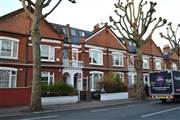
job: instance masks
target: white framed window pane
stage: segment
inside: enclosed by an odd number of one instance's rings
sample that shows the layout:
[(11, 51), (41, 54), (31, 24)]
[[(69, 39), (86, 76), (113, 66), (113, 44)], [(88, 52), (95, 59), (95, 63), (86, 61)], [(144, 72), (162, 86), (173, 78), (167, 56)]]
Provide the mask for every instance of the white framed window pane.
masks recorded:
[(15, 86), (16, 82), (16, 71), (11, 71), (11, 87), (16, 87), (16, 84)]
[(1, 88), (8, 87), (9, 87), (10, 75), (10, 71), (8, 70), (0, 70), (0, 86)]
[(94, 73), (93, 76), (93, 80), (94, 88), (95, 90), (99, 90), (100, 88), (100, 84), (99, 83), (102, 76), (102, 75), (98, 73)]
[(63, 58), (64, 60), (68, 60), (68, 49), (63, 49)]
[(93, 80), (94, 84), (94, 89), (97, 90), (98, 88), (97, 84), (98, 85), (99, 78), (99, 74), (93, 74), (93, 76), (94, 82)]
[(49, 83), (49, 84), (53, 84), (54, 78), (54, 74), (50, 74)]
[(161, 70), (161, 61), (156, 61), (155, 66), (156, 64), (156, 68), (157, 70)]
[(123, 64), (123, 56), (119, 54), (113, 54), (112, 57), (112, 61), (113, 65), (118, 66), (122, 66)]
[(72, 36), (76, 36), (76, 30), (72, 29), (71, 28), (71, 32)]
[(54, 48), (52, 47), (50, 47), (50, 51), (49, 55), (50, 59), (49, 57), (50, 60), (54, 60)]
[(72, 51), (72, 60), (78, 60), (78, 51)]
[(92, 55), (93, 59), (93, 63), (97, 63), (98, 57), (97, 53), (95, 52), (93, 52), (93, 57)]
[(17, 57), (17, 54), (18, 46), (17, 42), (14, 42), (13, 47), (13, 57)]
[(49, 72), (41, 72), (41, 83), (47, 85), (55, 83), (54, 82), (54, 74)]
[(103, 55), (102, 57), (102, 52), (100, 51), (90, 51), (90, 62), (97, 65), (101, 65), (103, 62), (103, 57), (102, 59)]
[(41, 72), (41, 83), (44, 84), (48, 84), (48, 72)]
[(49, 56), (49, 47), (47, 46), (42, 45), (41, 48), (41, 59), (45, 59), (48, 60)]
[(93, 74), (90, 74), (90, 90), (93, 90), (94, 89), (93, 85), (93, 81), (92, 77), (93, 79)]
[(133, 67), (134, 65), (134, 59), (135, 58), (131, 57), (130, 56), (129, 60), (128, 64), (129, 62), (129, 67)]
[(12, 49), (11, 50), (12, 46), (11, 48), (12, 44), (12, 43), (13, 42), (9, 41), (2, 40), (1, 45), (2, 43), (1, 48), (1, 56), (11, 57)]
[(143, 68), (149, 68), (149, 59), (147, 58), (143, 58)]

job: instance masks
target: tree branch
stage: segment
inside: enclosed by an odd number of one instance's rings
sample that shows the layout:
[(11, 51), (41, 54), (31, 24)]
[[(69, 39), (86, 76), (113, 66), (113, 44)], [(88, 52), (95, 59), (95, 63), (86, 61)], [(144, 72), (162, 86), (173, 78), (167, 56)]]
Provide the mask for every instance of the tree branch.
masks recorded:
[[(45, 18), (54, 11), (57, 7), (62, 1), (63, 0), (59, 0), (51, 10), (43, 15), (43, 18)], [(43, 3), (43, 7), (45, 7), (50, 4), (50, 2), (53, 0), (48, 0), (44, 5)], [(74, 0), (69, 0), (70, 2), (75, 3), (77, 2)]]
[(30, 0), (20, 0), (26, 13), (28, 16), (29, 17), (32, 19), (34, 16), (28, 9), (26, 3), (26, 2), (31, 4), (32, 6), (32, 2), (34, 6), (34, 3)]
[[(61, 2), (63, 0), (59, 0), (56, 4), (50, 11), (43, 15), (44, 19), (45, 18), (54, 11)], [(52, 0), (50, 0), (50, 1), (51, 1)]]
[(44, 2), (47, 0), (45, 0), (44, 1), (43, 4), (44, 3), (43, 6), (43, 8), (48, 7), (46, 6), (50, 6), (49, 5), (52, 0), (48, 0), (47, 1), (45, 4)]

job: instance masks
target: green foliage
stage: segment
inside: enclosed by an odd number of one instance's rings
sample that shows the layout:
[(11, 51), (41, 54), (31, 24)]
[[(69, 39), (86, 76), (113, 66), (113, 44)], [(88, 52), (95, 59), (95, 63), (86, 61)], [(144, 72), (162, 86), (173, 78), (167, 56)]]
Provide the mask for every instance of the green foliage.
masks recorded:
[(101, 81), (100, 84), (101, 88), (105, 90), (106, 93), (112, 93), (119, 92), (123, 92), (127, 91), (127, 86), (125, 86), (120, 77), (121, 76), (115, 75), (117, 76), (112, 76), (104, 78), (105, 79)]
[(63, 96), (74, 95), (74, 88), (71, 86), (62, 82), (58, 83), (52, 85), (42, 84), (41, 91), (42, 89), (42, 94), (43, 98), (45, 96)]

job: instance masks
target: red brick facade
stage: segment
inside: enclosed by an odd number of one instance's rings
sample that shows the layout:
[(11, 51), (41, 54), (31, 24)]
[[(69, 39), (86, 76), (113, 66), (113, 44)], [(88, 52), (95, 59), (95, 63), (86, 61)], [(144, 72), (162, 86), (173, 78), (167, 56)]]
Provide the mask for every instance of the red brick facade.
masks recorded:
[[(49, 56), (48, 60), (42, 62), (42, 72), (48, 72), (48, 76), (53, 76), (54, 82), (58, 82), (65, 79), (68, 75), (70, 79), (66, 79), (68, 83), (74, 86), (77, 84), (77, 77), (77, 73), (79, 73), (79, 78), (81, 81), (79, 89), (82, 90), (86, 89), (84, 82), (87, 78), (90, 79), (94, 78), (100, 75), (105, 76), (103, 77), (109, 76), (115, 73), (120, 73), (123, 77), (125, 85), (131, 84), (128, 80), (131, 74), (135, 78), (135, 69), (130, 67), (128, 62), (131, 56), (137, 55), (133, 53), (129, 53), (127, 46), (123, 43), (107, 25), (94, 31), (92, 35), (82, 38), (80, 44), (76, 44), (70, 43), (70, 39), (65, 42), (64, 39), (64, 35), (59, 33), (54, 27), (45, 20), (42, 20), (40, 29), (42, 37), (41, 45), (44, 45), (48, 50)], [(18, 45), (18, 49), (17, 53), (18, 57), (16, 59), (6, 58), (0, 57), (0, 69), (15, 68), (17, 72), (16, 87), (26, 87), (31, 85), (32, 75), (32, 42), (30, 36), (30, 32), (31, 20), (27, 17), (22, 9), (16, 11), (4, 16), (0, 18), (0, 40), (12, 38), (17, 40)], [(144, 43), (144, 45), (142, 48), (143, 53), (143, 57), (147, 58), (148, 63), (144, 65), (148, 68), (144, 68), (144, 73), (148, 74), (150, 71), (161, 70), (165, 69), (170, 64), (177, 61), (177, 56), (173, 53), (170, 60), (165, 60), (162, 52), (160, 48), (156, 46), (152, 39), (150, 39)], [(64, 60), (63, 55), (63, 49), (67, 49), (68, 56), (68, 60)], [(73, 58), (73, 52), (77, 52), (78, 59)], [(88, 84), (95, 84), (95, 81), (92, 81)], [(10, 73), (13, 74), (13, 72)]]

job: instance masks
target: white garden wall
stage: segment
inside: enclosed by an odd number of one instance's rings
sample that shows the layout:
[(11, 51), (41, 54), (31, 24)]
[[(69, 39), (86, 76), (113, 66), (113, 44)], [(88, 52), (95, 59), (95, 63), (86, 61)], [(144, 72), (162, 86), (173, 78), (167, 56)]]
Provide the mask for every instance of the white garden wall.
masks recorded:
[(122, 92), (120, 93), (109, 93), (101, 94), (101, 96), (100, 101), (113, 100), (126, 99), (128, 98), (128, 92)]
[(73, 103), (77, 103), (78, 101), (78, 96), (58, 96), (56, 97), (43, 97), (41, 98), (42, 102), (42, 105), (51, 105), (62, 104)]

